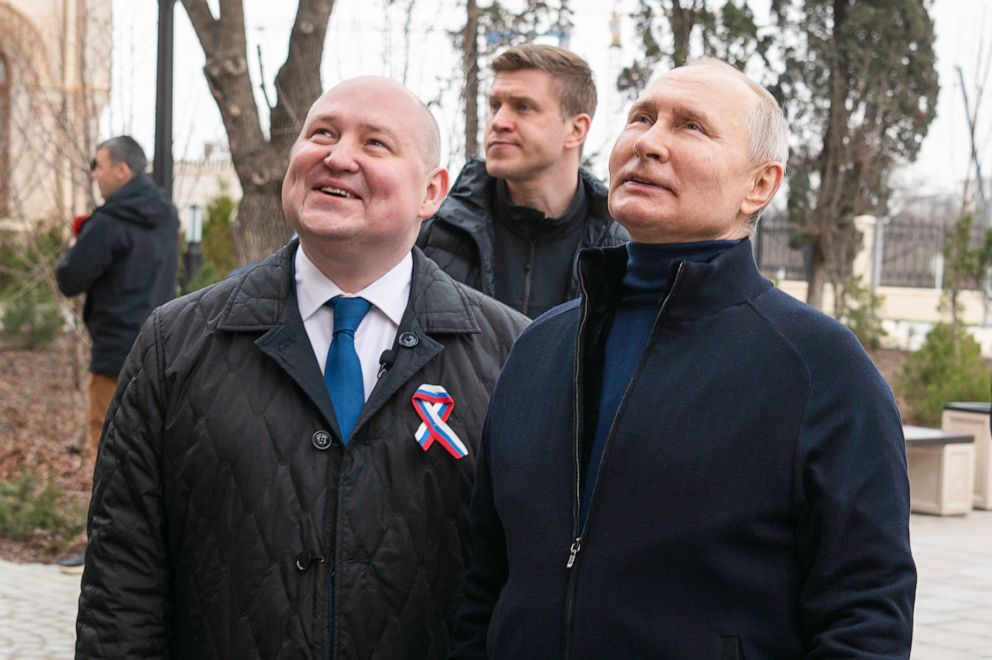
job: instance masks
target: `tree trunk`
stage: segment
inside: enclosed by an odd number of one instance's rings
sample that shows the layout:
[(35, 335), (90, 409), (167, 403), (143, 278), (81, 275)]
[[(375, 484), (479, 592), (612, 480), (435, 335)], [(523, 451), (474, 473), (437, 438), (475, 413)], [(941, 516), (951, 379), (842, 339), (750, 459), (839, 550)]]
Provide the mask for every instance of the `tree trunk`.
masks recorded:
[(214, 18), (206, 0), (182, 0), (206, 57), (204, 72), (211, 92), (220, 111), (227, 133), (231, 157), (243, 191), (243, 197), (238, 209), (235, 245), (240, 263), (248, 263), (264, 257), (285, 243), (291, 232), (284, 221), (281, 208), (281, 184), (288, 162), (288, 151), (301, 130), (308, 108), (321, 92), (319, 71), (324, 39), (334, 0), (300, 0), (291, 34), (287, 58), (275, 78), (277, 101), (270, 114), (270, 138), (266, 139), (262, 129), (247, 65), (245, 26), (242, 0), (219, 0), (219, 18)]
[(806, 300), (807, 304), (817, 309), (822, 309), (823, 305), (823, 294), (824, 286), (827, 281), (827, 270), (825, 260), (818, 243), (814, 242), (811, 251), (811, 260), (808, 278), (808, 286)]
[(806, 302), (817, 309), (823, 309), (823, 286), (830, 280), (837, 288), (836, 278), (830, 275), (835, 271), (841, 270), (835, 260), (844, 258), (844, 250), (837, 249), (837, 236), (843, 189), (843, 179), (840, 169), (843, 162), (844, 140), (847, 129), (847, 111), (845, 105), (848, 90), (837, 42), (837, 36), (843, 27), (845, 15), (845, 0), (835, 0), (833, 29), (830, 46), (830, 86), (831, 94), (826, 128), (820, 158), (820, 185), (812, 218), (814, 229), (812, 244), (812, 260)]
[(688, 6), (683, 7), (680, 0), (673, 0), (670, 12), (670, 25), (673, 35), (673, 67), (679, 67), (685, 65), (689, 58), (690, 48), (690, 39), (695, 20), (696, 9), (697, 9), (695, 0), (691, 1)]
[[(288, 241), (293, 231), (283, 216), (280, 194), (263, 187), (245, 189), (239, 207), (237, 224), (233, 232), (240, 263), (251, 263), (265, 257)], [(242, 231), (242, 218), (251, 218), (253, 222), (251, 231)]]
[(479, 18), (476, 0), (466, 0), (466, 23), (462, 36), (462, 53), (464, 77), (465, 82), (463, 92), (465, 115), (465, 148), (464, 152), (466, 160), (478, 154), (478, 99), (479, 89), (478, 38), (478, 26)]

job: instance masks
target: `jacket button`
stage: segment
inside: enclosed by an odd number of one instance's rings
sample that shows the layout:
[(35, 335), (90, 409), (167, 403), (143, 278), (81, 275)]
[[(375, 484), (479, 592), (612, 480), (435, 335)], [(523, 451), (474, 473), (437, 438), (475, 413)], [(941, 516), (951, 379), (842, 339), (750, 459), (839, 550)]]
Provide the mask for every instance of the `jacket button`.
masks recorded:
[(326, 450), (333, 445), (333, 440), (330, 434), (324, 430), (317, 430), (312, 437), (312, 445), (318, 450)]
[(400, 345), (406, 348), (411, 348), (417, 346), (419, 343), (419, 338), (415, 334), (408, 332), (404, 332), (399, 336), (398, 340)]
[(312, 562), (311, 554), (304, 552), (300, 552), (296, 557), (295, 562), (296, 569), (302, 572), (306, 571), (310, 566)]

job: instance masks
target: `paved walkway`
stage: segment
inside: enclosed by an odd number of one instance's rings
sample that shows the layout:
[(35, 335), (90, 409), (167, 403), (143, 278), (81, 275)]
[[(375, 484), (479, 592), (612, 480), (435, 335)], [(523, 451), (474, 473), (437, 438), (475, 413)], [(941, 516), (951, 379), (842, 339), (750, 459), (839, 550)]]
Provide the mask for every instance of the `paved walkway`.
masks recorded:
[(912, 515), (911, 538), (919, 576), (916, 604), (913, 660), (992, 659), (992, 511), (974, 511), (963, 517), (939, 517)]
[[(967, 516), (945, 518), (915, 515), (911, 519), (912, 542), (919, 573), (915, 621), (916, 625), (912, 660), (992, 660), (992, 511), (974, 511)], [(71, 658), (74, 641), (74, 622), (80, 578), (61, 574), (53, 565), (27, 564), (21, 565), (0, 561), (0, 659), (40, 659), (63, 660)]]
[(0, 659), (41, 659), (64, 660), (73, 657), (75, 638), (74, 624), (79, 592), (80, 577), (61, 574), (55, 565), (21, 564), (0, 561)]

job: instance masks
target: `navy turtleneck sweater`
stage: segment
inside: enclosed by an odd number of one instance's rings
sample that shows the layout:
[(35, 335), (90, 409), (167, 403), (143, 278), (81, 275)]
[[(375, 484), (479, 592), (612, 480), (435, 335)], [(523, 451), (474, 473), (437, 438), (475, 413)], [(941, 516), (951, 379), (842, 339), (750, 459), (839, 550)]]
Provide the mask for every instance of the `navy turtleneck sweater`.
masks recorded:
[(671, 244), (648, 244), (631, 242), (627, 244), (628, 255), (627, 268), (622, 283), (621, 299), (617, 302), (602, 354), (602, 375), (594, 435), (585, 437), (589, 451), (582, 486), (581, 525), (584, 525), (604, 448), (621, 401), (644, 351), (669, 283), (669, 275), (679, 261), (706, 262), (739, 243), (739, 239)]

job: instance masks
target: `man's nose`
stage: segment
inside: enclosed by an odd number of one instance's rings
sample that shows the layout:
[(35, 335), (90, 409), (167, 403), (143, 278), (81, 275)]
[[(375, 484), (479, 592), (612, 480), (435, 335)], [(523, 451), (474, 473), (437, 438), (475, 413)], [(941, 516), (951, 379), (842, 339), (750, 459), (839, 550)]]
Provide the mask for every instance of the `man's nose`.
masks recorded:
[(358, 147), (352, 140), (342, 139), (329, 146), (326, 154), (323, 159), (324, 165), (331, 169), (350, 171), (356, 169), (356, 151)]
[(510, 112), (505, 106), (501, 106), (498, 110), (492, 111), (490, 113), (489, 123), (491, 130), (499, 132), (504, 131), (511, 130), (513, 126), (513, 123), (510, 117)]
[(633, 148), (635, 155), (643, 159), (668, 161), (669, 155), (669, 143), (671, 136), (671, 132), (660, 122), (656, 122), (646, 131), (637, 137), (634, 143)]

